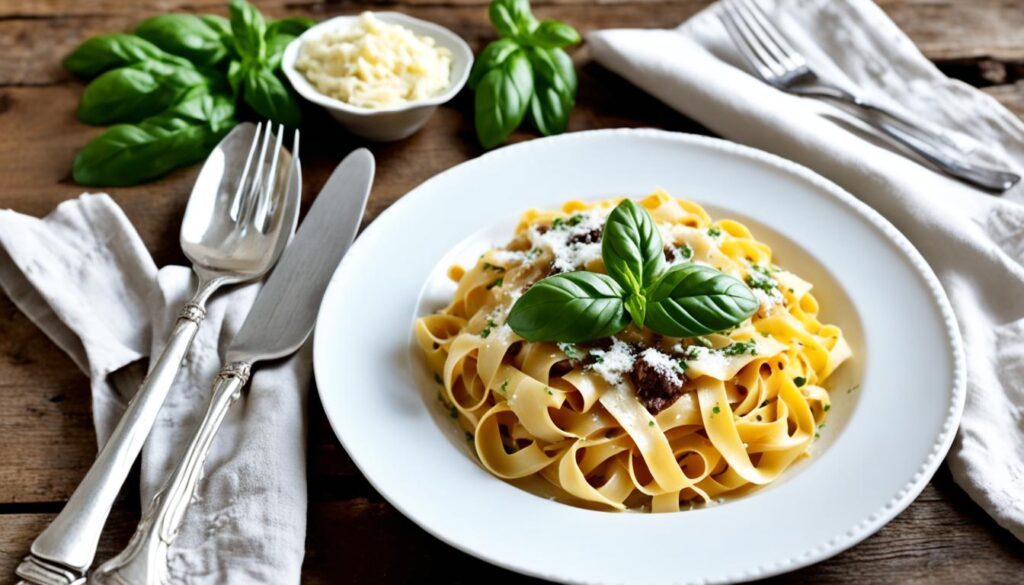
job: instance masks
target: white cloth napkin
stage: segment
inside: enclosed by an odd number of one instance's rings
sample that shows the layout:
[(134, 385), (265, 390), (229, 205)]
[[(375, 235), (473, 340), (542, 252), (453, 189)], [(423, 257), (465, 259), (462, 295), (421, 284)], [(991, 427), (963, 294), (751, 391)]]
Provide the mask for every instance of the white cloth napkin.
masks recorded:
[[(121, 209), (106, 194), (86, 194), (62, 204), (41, 220), (6, 210), (0, 211), (0, 286), (20, 309), (75, 361), (91, 380), (93, 411), (99, 445), (103, 445), (146, 372), (140, 361), (160, 351), (180, 311), (196, 285), (189, 269), (171, 265), (159, 271)], [(293, 358), (255, 368), (250, 386), (226, 417), (206, 463), (204, 475), (169, 556), (171, 582), (206, 585), (241, 583), (299, 583), (306, 528), (306, 401), (311, 372), (309, 344)], [(184, 450), (205, 411), (226, 347), (242, 324), (260, 285), (248, 285), (217, 294), (209, 303), (207, 315), (144, 448), (141, 461), (141, 495), (143, 504), (148, 504)]]
[[(828, 177), (883, 214), (909, 238), (931, 264), (949, 295), (963, 335), (968, 365), (968, 398), (959, 433), (948, 459), (956, 481), (1003, 526), (1024, 541), (1024, 285), (1024, 187), (1019, 185), (1000, 198), (988, 195), (940, 175), (884, 147), (870, 133), (849, 131), (850, 122), (826, 105), (781, 93), (751, 76), (715, 13), (715, 4), (673, 30), (604, 30), (586, 37), (594, 58), (600, 63), (723, 137), (786, 157)], [(968, 148), (976, 141), (990, 150), (988, 160), (1003, 162), (1020, 173), (1024, 168), (1024, 123), (986, 94), (942, 75), (877, 6), (868, 0), (759, 0), (776, 24), (822, 76), (841, 83), (853, 83), (870, 96), (962, 133), (959, 141)]]

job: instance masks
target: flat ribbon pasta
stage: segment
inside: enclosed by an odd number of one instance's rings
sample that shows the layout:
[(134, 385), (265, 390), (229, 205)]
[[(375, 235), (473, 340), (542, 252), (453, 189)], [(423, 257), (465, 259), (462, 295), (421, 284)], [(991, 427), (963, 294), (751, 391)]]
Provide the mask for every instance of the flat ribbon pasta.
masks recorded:
[[(697, 204), (658, 192), (639, 201), (653, 217), (663, 239), (667, 263), (699, 262), (745, 280), (762, 303), (754, 317), (730, 331), (694, 339), (670, 339), (632, 325), (611, 339), (580, 345), (524, 341), (504, 323), (511, 307), (527, 288), (553, 271), (568, 269), (603, 271), (598, 234), (606, 216), (622, 199), (589, 203), (571, 200), (559, 210), (524, 212), (512, 242), (484, 253), (475, 266), (448, 271), (457, 288), (447, 308), (416, 320), (413, 334), (440, 386), (439, 397), (470, 439), (483, 467), (503, 479), (541, 478), (566, 503), (608, 510), (676, 511), (722, 498), (740, 496), (773, 481), (807, 453), (830, 407), (826, 379), (853, 354), (838, 326), (821, 322), (812, 284), (773, 264), (772, 250), (738, 221), (715, 221)], [(638, 390), (644, 379), (637, 371), (653, 351), (649, 367), (681, 384), (681, 390), (663, 402), (645, 402)], [(605, 366), (613, 353), (620, 362), (618, 370)]]

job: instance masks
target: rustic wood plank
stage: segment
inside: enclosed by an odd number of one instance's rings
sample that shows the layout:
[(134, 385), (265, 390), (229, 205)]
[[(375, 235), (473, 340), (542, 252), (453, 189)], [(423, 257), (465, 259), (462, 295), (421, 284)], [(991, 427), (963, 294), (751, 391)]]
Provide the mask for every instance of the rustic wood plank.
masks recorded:
[[(951, 583), (984, 585), (1017, 582), (1024, 569), (1024, 556), (1017, 541), (1008, 533), (997, 527), (952, 482), (944, 468), (913, 505), (871, 538), (826, 562), (766, 581), (772, 583)], [(303, 569), (303, 582), (312, 584), (345, 582), (387, 584), (417, 582), (476, 583), (502, 579), (531, 582), (466, 555), (428, 535), (372, 492), (369, 496), (340, 501), (312, 501), (310, 507), (306, 557)], [(0, 516), (0, 575), (11, 575), (33, 540), (53, 517), (53, 513), (35, 514), (11, 514)], [(98, 562), (115, 554), (126, 543), (139, 517), (136, 511), (123, 503), (115, 510), (99, 547)]]
[[(887, 0), (881, 4), (930, 59), (939, 60), (948, 74), (988, 84), (1012, 82), (1024, 75), (1024, 10), (1015, 9), (1013, 3), (991, 0), (972, 2)], [(142, 18), (159, 12), (149, 6), (144, 10), (127, 9), (120, 3), (81, 3), (69, 0), (75, 6), (90, 9), (72, 18), (73, 10), (67, 10), (54, 18), (8, 18), (0, 20), (0, 49), (6, 57), (0, 64), (0, 85), (36, 85), (66, 81), (69, 77), (60, 67), (60, 60), (83, 40), (93, 35), (114, 31), (128, 31)], [(615, 27), (670, 27), (686, 19), (708, 4), (708, 0), (680, 0), (653, 4), (632, 2), (603, 4), (598, 11), (588, 4), (578, 3), (543, 5), (537, 8), (538, 15), (545, 18), (558, 18), (574, 24), (584, 32), (595, 29)], [(494, 36), (481, 0), (451, 5), (449, 0), (443, 0), (441, 7), (428, 2), (410, 5), (386, 6), (453, 28), (477, 50)], [(374, 3), (311, 5), (315, 17), (324, 18), (341, 13), (351, 13)], [(295, 5), (274, 2), (264, 5), (267, 15), (282, 16), (300, 13)], [(187, 3), (183, 9), (224, 13), (223, 1)], [(14, 13), (6, 0), (0, 0), (0, 16)], [(33, 3), (47, 10), (50, 3)], [(49, 42), (37, 42), (43, 37)]]
[(95, 437), (92, 422), (88, 382), (71, 360), (51, 342), (4, 296), (0, 295), (0, 386), (0, 477), (0, 504), (32, 502), (50, 502), (66, 498), (84, 474), (96, 452)]

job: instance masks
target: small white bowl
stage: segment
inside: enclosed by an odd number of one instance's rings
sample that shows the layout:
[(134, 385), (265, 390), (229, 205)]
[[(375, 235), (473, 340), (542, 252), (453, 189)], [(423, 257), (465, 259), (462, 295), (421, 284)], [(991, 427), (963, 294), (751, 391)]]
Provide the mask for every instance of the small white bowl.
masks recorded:
[(357, 107), (320, 93), (294, 66), (302, 43), (332, 30), (351, 27), (358, 19), (358, 15), (338, 16), (313, 26), (286, 47), (282, 62), (282, 69), (293, 87), (303, 98), (323, 107), (351, 133), (375, 141), (392, 141), (404, 138), (416, 132), (423, 126), (439, 105), (452, 99), (466, 83), (473, 63), (473, 53), (465, 41), (453, 32), (436, 24), (395, 12), (375, 12), (374, 16), (385, 23), (401, 25), (417, 34), (433, 38), (438, 46), (449, 49), (452, 56), (452, 67), (449, 88), (443, 93), (428, 99), (413, 101), (393, 108), (370, 109)]

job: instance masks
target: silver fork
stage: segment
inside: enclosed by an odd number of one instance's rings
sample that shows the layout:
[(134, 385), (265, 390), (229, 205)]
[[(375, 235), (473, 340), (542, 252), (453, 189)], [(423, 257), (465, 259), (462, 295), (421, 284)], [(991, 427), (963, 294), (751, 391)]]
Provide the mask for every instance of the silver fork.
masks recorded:
[(791, 46), (756, 0), (722, 0), (717, 14), (734, 43), (751, 67), (762, 80), (778, 89), (796, 95), (835, 101), (850, 105), (870, 114), (859, 118), (928, 161), (942, 172), (988, 191), (1004, 192), (1022, 179), (1018, 174), (1006, 170), (989, 168), (961, 160), (949, 153), (951, 140), (936, 135), (913, 120), (860, 95), (856, 95), (835, 84), (822, 79), (811, 69), (803, 55)]
[(112, 506), (139, 453), (205, 315), (206, 301), (221, 287), (262, 277), (276, 262), (296, 227), (301, 189), (301, 175), (298, 162), (299, 134), (296, 130), (291, 155), (282, 148), (284, 128), (279, 126), (276, 138), (269, 123), (257, 125), (246, 123), (235, 128), (213, 151), (200, 171), (186, 210), (180, 237), (183, 251), (191, 261), (199, 282), (196, 292), (183, 309), (162, 354), (154, 359), (152, 368), (88, 472), (61, 512), (33, 543), (30, 552), (15, 572), (27, 582), (42, 585), (77, 585), (85, 582), (85, 575), (94, 558), (101, 533)]

